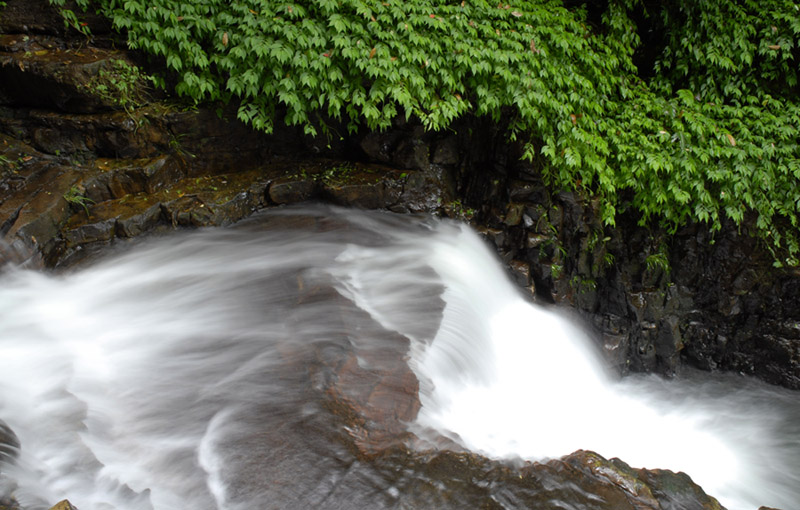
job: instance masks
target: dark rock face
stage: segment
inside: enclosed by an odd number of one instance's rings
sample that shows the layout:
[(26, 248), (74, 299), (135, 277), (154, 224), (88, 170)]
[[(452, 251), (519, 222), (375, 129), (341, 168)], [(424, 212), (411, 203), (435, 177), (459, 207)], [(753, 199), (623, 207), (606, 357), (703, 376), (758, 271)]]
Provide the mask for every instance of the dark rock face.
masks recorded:
[(523, 165), (509, 176), (509, 204), (484, 208), (488, 235), (512, 267), (529, 267), (537, 301), (570, 305), (580, 311), (602, 339), (609, 363), (621, 371), (653, 371), (668, 375), (678, 372), (683, 362), (708, 370), (730, 370), (755, 375), (769, 382), (800, 390), (800, 308), (797, 303), (800, 275), (797, 271), (775, 269), (770, 256), (744, 228), (742, 234), (728, 224), (712, 238), (705, 227), (692, 225), (681, 230), (670, 240), (662, 233), (637, 227), (635, 218), (623, 215), (615, 229), (603, 228), (598, 219), (597, 205), (572, 193), (550, 194)]
[(674, 281), (692, 295), (694, 308), (682, 326), (686, 341), (686, 359), (700, 368), (733, 370), (755, 375), (769, 382), (800, 389), (800, 292), (800, 274), (795, 270), (777, 270), (771, 267), (771, 260), (752, 238), (737, 235), (731, 227), (716, 238), (712, 249), (705, 248), (710, 242), (708, 234), (699, 229), (689, 229), (681, 233), (672, 251), (672, 257), (675, 261)]

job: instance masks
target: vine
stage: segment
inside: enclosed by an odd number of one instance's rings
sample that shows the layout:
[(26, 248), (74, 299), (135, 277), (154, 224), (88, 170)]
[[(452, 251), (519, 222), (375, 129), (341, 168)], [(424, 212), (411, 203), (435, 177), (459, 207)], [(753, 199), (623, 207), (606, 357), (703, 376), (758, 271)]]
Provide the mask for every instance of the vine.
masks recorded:
[(145, 85), (157, 81), (154, 77), (142, 72), (140, 68), (121, 59), (112, 59), (106, 66), (99, 69), (96, 75), (91, 78), (84, 86), (88, 91), (111, 104), (123, 108), (130, 116), (136, 107), (140, 106), (146, 102), (142, 90)]

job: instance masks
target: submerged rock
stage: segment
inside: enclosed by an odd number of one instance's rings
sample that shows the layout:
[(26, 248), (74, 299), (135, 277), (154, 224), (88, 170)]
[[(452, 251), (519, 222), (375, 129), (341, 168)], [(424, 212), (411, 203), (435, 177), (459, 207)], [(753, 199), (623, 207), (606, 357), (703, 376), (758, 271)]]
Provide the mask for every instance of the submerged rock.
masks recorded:
[[(0, 477), (2, 476), (5, 465), (13, 463), (19, 455), (20, 442), (16, 435), (7, 425), (4, 421), (0, 420)], [(0, 494), (0, 510), (20, 510), (20, 507), (13, 497)]]
[[(706, 495), (684, 475), (667, 472), (658, 473), (660, 480), (653, 480), (651, 472), (634, 471), (616, 460), (609, 461), (593, 453), (580, 451), (561, 459), (519, 466), (502, 462), (491, 461), (477, 455), (450, 451), (436, 451), (417, 453), (394, 448), (375, 461), (389, 484), (395, 483), (405, 505), (414, 508), (458, 509), (463, 508), (531, 508), (539, 510), (675, 510), (683, 509), (702, 510), (725, 510), (715, 499)], [(689, 501), (684, 494), (695, 493), (695, 499)], [(392, 473), (403, 473), (404, 478)]]
[[(633, 469), (618, 459), (608, 460), (593, 452), (579, 451), (559, 459), (521, 465), (505, 461), (493, 461), (479, 455), (451, 449), (422, 450), (391, 445), (401, 438), (392, 429), (404, 430), (404, 424), (391, 422), (403, 415), (397, 409), (412, 410), (419, 404), (402, 405), (396, 400), (387, 403), (375, 398), (362, 396), (360, 402), (340, 395), (355, 376), (349, 372), (345, 379), (336, 383), (330, 392), (355, 446), (391, 480), (393, 472), (403, 473), (402, 486), (398, 488), (412, 507), (459, 508), (535, 508), (539, 510), (589, 509), (598, 510), (662, 510), (666, 509), (725, 510), (716, 499), (708, 495), (685, 474), (662, 470)], [(364, 394), (373, 396), (380, 391), (363, 389)], [(345, 370), (350, 371), (354, 368), (351, 363)]]
[(20, 446), (20, 442), (16, 435), (7, 425), (4, 421), (0, 420), (0, 472), (2, 472), (2, 464), (12, 462), (17, 457)]
[(63, 500), (58, 503), (49, 509), (50, 510), (78, 510), (77, 507), (73, 506), (68, 500)]
[(4, 498), (0, 497), (0, 510), (21, 510), (18, 504), (13, 499), (9, 498)]

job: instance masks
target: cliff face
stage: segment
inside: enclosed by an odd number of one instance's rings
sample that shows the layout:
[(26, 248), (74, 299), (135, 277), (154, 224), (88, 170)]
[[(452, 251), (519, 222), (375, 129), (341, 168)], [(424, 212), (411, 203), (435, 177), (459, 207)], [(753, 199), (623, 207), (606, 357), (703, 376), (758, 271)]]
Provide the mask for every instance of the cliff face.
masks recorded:
[(513, 275), (539, 302), (572, 305), (597, 332), (610, 363), (621, 371), (677, 372), (686, 363), (708, 369), (732, 370), (755, 375), (773, 383), (800, 390), (800, 273), (772, 268), (770, 255), (747, 234), (727, 227), (712, 237), (703, 226), (688, 226), (672, 237), (636, 226), (636, 219), (623, 214), (614, 230), (599, 224), (596, 203), (574, 194), (546, 189), (534, 166), (521, 162), (518, 148), (505, 142), (501, 128), (484, 119), (463, 119), (452, 133), (425, 133), (420, 126), (399, 121), (385, 133), (364, 132), (336, 139), (310, 138), (279, 124), (272, 136), (253, 133), (230, 112), (181, 107), (157, 97), (138, 70), (142, 57), (118, 49), (103, 19), (89, 19), (95, 38), (91, 40), (65, 30), (60, 16), (44, 1), (12, 0), (0, 16), (0, 231), (5, 243), (0, 256), (18, 259), (34, 255), (33, 262), (53, 267), (75, 262), (95, 247), (153, 230), (229, 224), (263, 207), (314, 200), (366, 208), (383, 208), (398, 212), (431, 212), (470, 220), (494, 244)]

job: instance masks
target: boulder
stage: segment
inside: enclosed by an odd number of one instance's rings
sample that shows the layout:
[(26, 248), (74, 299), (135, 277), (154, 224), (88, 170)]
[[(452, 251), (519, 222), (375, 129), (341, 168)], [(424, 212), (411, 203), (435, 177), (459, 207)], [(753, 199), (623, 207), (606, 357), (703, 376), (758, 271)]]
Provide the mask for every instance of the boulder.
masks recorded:
[(49, 509), (52, 510), (78, 510), (77, 507), (73, 506), (68, 500), (63, 500), (58, 503)]

